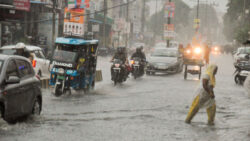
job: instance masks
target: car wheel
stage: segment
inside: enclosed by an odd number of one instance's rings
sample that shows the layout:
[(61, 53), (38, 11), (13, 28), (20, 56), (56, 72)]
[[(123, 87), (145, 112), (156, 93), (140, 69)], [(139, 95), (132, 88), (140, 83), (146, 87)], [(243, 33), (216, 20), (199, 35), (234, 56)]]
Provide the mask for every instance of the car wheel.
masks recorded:
[(0, 106), (0, 118), (3, 118), (4, 116), (4, 110), (2, 106)]
[(32, 111), (32, 115), (40, 115), (41, 111), (41, 102), (37, 97), (35, 101), (36, 102), (34, 102)]
[(187, 77), (187, 65), (185, 65), (185, 67), (184, 78), (186, 81)]

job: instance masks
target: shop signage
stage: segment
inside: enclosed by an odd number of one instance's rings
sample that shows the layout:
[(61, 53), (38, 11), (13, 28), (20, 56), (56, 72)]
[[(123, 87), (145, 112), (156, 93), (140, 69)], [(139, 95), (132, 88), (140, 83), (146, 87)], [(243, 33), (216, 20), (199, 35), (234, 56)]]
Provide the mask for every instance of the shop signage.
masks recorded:
[(73, 9), (69, 10), (68, 8), (65, 8), (65, 12), (64, 27), (64, 34), (69, 35), (73, 35), (80, 36), (84, 35), (84, 9)]
[(29, 11), (30, 11), (30, 0), (14, 0), (13, 6), (14, 5), (16, 10)]
[(97, 23), (96, 25), (92, 25), (92, 32), (99, 32), (99, 25)]
[(81, 8), (89, 8), (89, 1), (91, 0), (68, 0), (68, 9)]

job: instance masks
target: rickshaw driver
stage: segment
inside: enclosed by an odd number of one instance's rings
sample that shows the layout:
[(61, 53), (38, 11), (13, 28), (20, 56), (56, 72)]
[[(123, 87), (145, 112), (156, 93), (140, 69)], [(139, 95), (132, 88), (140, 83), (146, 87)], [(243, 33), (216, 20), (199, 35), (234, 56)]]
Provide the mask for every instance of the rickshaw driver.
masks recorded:
[(83, 49), (80, 51), (77, 67), (77, 71), (79, 72), (80, 76), (79, 80), (80, 78), (80, 88), (84, 83), (83, 84), (84, 80), (83, 78), (85, 77), (86, 64), (86, 60), (85, 49)]

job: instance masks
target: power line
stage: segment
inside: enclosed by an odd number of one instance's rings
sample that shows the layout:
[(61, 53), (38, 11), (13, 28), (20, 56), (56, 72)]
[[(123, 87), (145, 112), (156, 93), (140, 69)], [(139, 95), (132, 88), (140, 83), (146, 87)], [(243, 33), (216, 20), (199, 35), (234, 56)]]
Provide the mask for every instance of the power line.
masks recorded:
[[(128, 1), (128, 2), (121, 4), (111, 7), (105, 9), (105, 8), (101, 10), (93, 12), (94, 13), (83, 14), (79, 14), (75, 16), (72, 17), (76, 17), (85, 16), (92, 15), (98, 13), (104, 13), (102, 12), (110, 10), (120, 7), (127, 6), (127, 4), (135, 2), (137, 0), (131, 0), (133, 1)], [(21, 22), (21, 24), (26, 24), (35, 23), (39, 23), (44, 22), (53, 21), (53, 19), (43, 19), (45, 20), (40, 20), (29, 22)], [(56, 21), (60, 19), (58, 18), (55, 19)], [(65, 17), (64, 19), (66, 19)]]

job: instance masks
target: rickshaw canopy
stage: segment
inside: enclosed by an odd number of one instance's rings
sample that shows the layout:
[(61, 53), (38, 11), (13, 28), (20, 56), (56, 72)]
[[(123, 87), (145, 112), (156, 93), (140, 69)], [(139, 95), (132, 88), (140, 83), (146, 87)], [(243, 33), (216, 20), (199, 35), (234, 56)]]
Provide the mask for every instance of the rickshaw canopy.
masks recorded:
[(58, 37), (57, 39), (56, 37), (56, 42), (54, 43), (59, 44), (75, 45), (91, 45), (98, 44), (99, 41), (97, 40), (86, 40), (82, 39), (72, 38)]

